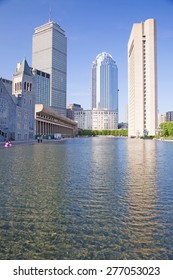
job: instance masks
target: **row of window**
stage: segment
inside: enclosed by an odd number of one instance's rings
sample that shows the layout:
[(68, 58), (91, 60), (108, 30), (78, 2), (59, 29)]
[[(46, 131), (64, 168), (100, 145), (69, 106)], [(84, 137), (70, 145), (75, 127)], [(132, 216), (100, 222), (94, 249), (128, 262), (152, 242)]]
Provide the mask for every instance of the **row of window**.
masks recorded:
[(26, 91), (31, 92), (32, 90), (32, 83), (26, 82), (24, 82), (24, 91)]
[(15, 82), (15, 92), (20, 91), (22, 90), (22, 86), (21, 82), (17, 82), (16, 84)]
[(90, 111), (92, 112), (78, 111), (73, 112), (76, 113), (74, 114), (81, 116), (79, 115), (83, 116), (81, 115), (87, 115), (100, 116), (100, 114), (102, 118), (103, 117), (106, 115), (110, 115), (108, 116), (112, 115), (113, 115), (113, 116), (117, 114), (118, 113), (112, 112), (96, 112)]
[(146, 129), (146, 47), (145, 49), (146, 45), (146, 41), (144, 39), (143, 42), (143, 72), (144, 70), (143, 74), (144, 80), (144, 86), (143, 84), (144, 88), (144, 129)]
[[(18, 134), (18, 138), (17, 136), (18, 140), (22, 140), (22, 136), (19, 132)], [(27, 134), (24, 134), (24, 140), (27, 140)]]
[(49, 80), (50, 78), (50, 74), (37, 70), (37, 75), (48, 78)]
[(27, 128), (28, 130), (28, 124), (26, 121), (24, 124), (20, 122), (18, 122), (17, 125), (17, 129), (22, 129), (22, 128), (26, 130)]
[[(31, 92), (32, 90), (32, 83), (26, 82), (24, 82), (24, 91), (26, 91)], [(22, 83), (21, 82), (17, 82), (16, 84), (15, 82), (15, 92), (18, 92), (22, 90)]]
[(46, 115), (38, 114), (36, 115), (42, 118), (54, 121), (54, 118)]

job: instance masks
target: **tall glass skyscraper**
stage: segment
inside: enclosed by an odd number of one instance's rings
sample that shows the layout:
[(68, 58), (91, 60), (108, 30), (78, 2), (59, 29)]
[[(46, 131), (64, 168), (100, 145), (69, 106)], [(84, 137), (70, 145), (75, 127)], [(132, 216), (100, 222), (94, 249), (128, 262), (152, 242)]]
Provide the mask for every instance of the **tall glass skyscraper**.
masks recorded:
[(47, 73), (50, 74), (50, 107), (55, 111), (63, 115), (66, 115), (66, 103), (67, 65), (67, 39), (65, 35), (65, 31), (56, 23), (49, 21), (49, 22), (39, 27), (35, 28), (35, 32), (33, 36), (32, 55), (32, 67)]
[(118, 113), (118, 69), (116, 63), (113, 59), (111, 55), (105, 52), (103, 52), (98, 55), (93, 63), (92, 68), (92, 109), (107, 110), (116, 110)]
[(34, 76), (35, 84), (36, 103), (37, 104), (42, 104), (48, 107), (50, 107), (50, 74), (44, 72), (36, 69), (32, 69), (32, 72)]

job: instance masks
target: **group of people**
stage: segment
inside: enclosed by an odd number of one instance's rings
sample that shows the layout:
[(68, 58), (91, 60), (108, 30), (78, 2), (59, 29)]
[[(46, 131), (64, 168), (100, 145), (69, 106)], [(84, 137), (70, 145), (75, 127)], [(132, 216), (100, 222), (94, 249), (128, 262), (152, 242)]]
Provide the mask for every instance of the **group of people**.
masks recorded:
[(42, 138), (43, 140), (42, 135), (41, 137), (37, 137), (37, 141), (38, 143), (41, 142), (42, 144)]

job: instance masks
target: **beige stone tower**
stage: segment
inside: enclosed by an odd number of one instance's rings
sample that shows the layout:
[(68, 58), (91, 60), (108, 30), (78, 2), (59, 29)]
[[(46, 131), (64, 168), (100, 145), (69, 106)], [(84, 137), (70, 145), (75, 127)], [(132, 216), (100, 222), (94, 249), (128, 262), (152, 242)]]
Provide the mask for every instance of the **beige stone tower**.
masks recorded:
[(157, 127), (157, 69), (156, 46), (156, 23), (154, 19), (148, 19), (144, 22), (138, 23), (133, 24), (132, 30), (130, 36), (128, 44), (128, 137), (136, 137), (148, 135), (155, 135)]

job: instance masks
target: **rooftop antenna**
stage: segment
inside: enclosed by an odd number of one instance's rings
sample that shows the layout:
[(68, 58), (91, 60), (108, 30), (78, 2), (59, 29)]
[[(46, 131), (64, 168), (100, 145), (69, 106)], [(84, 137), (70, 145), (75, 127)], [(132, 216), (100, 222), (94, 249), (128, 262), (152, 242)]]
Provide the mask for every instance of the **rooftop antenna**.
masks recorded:
[(49, 14), (49, 22), (53, 21), (51, 19), (51, 9), (50, 7)]

